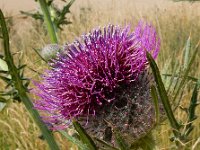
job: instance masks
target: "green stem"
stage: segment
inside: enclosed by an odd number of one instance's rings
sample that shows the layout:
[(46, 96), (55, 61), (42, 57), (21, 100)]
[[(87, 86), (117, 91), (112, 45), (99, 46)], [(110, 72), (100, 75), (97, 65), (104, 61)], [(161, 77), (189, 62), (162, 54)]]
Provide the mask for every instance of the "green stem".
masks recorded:
[(9, 37), (5, 21), (2, 11), (0, 9), (0, 24), (2, 29), (3, 41), (4, 47), (5, 59), (7, 63), (9, 71), (10, 74), (15, 87), (18, 92), (20, 98), (24, 104), (26, 108), (32, 116), (34, 120), (39, 127), (46, 140), (49, 145), (50, 149), (55, 150), (59, 150), (59, 148), (53, 137), (52, 133), (51, 132), (43, 122), (37, 110), (35, 110), (33, 104), (28, 96), (26, 92), (27, 91), (26, 87), (24, 87), (23, 83), (20, 77), (19, 70), (15, 65), (13, 59), (12, 54), (11, 56), (9, 41)]
[(48, 32), (51, 39), (51, 42), (54, 43), (58, 43), (57, 37), (53, 22), (52, 22), (48, 7), (46, 1), (47, 0), (39, 0), (40, 6), (42, 10), (44, 16), (45, 24), (46, 22)]

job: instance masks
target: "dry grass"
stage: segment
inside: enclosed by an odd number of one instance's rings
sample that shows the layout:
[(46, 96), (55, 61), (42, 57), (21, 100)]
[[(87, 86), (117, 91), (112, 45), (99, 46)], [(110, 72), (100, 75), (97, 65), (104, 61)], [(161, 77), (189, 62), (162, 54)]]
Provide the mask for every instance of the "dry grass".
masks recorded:
[[(196, 44), (199, 39), (200, 29), (200, 10), (198, 10), (200, 3), (178, 3), (168, 2), (165, 0), (157, 1), (157, 5), (154, 5), (148, 2), (143, 4), (143, 3), (137, 0), (132, 2), (127, 0), (122, 1), (110, 0), (100, 1), (102, 0), (80, 0), (75, 2), (72, 8), (72, 12), (73, 16), (71, 18), (73, 24), (66, 27), (64, 31), (60, 35), (61, 44), (72, 41), (76, 37), (85, 32), (87, 32), (94, 27), (99, 26), (104, 26), (109, 23), (125, 25), (126, 24), (130, 24), (134, 26), (138, 20), (142, 19), (153, 23), (157, 28), (157, 30), (161, 38), (162, 48), (158, 60), (158, 64), (162, 72), (170, 60), (181, 60), (182, 50), (189, 35), (191, 34), (193, 46)], [(10, 103), (8, 107), (0, 114), (0, 149), (5, 150), (13, 150), (17, 149), (24, 150), (41, 150), (48, 149), (46, 143), (38, 138), (40, 132), (34, 123), (22, 104), (14, 103)], [(31, 48), (40, 48), (49, 43), (49, 39), (45, 34), (43, 29), (36, 23), (31, 20), (23, 20), (18, 18), (14, 18), (14, 26), (10, 31), (12, 52), (18, 52), (15, 58), (20, 57), (29, 67), (41, 72), (46, 66), (44, 62), (38, 60), (40, 59)], [(172, 149), (169, 139), (171, 132), (167, 123), (163, 122), (166, 124), (158, 128), (155, 133), (158, 146), (158, 149)], [(200, 77), (200, 66), (199, 62), (200, 56), (199, 52), (191, 73), (193, 76)], [(200, 118), (195, 122), (196, 128), (192, 135), (192, 144), (196, 141), (200, 134)], [(39, 78), (38, 74), (27, 68), (26, 71), (26, 76), (32, 79), (36, 80)], [(183, 96), (182, 106), (187, 106), (191, 95), (191, 89)], [(58, 135), (55, 135), (63, 150), (67, 147), (68, 143)], [(180, 119), (185, 117), (185, 113), (178, 109), (176, 112), (176, 116)], [(197, 114), (200, 114), (199, 106), (197, 109)], [(148, 3), (152, 6), (147, 7)], [(169, 73), (172, 70), (168, 69)]]

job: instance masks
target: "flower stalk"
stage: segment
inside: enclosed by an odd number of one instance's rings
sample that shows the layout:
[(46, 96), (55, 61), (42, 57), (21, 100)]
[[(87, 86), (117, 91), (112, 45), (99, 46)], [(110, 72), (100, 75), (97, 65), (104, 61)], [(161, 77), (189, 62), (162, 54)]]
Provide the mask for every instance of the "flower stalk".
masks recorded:
[(39, 0), (39, 3), (41, 8), (44, 15), (44, 19), (46, 23), (48, 32), (52, 43), (58, 43), (58, 41), (54, 25), (51, 19), (51, 18), (48, 8), (47, 4), (45, 0)]
[(10, 51), (9, 38), (8, 32), (3, 14), (1, 10), (0, 11), (0, 23), (2, 31), (3, 39), (4, 51), (5, 57), (5, 61), (7, 62), (9, 73), (10, 74), (15, 87), (18, 92), (20, 98), (24, 104), (26, 108), (29, 112), (40, 129), (42, 133), (47, 141), (48, 145), (49, 145), (50, 149), (55, 150), (59, 150), (59, 148), (56, 142), (53, 137), (52, 133), (51, 132), (43, 122), (37, 110), (32, 108), (34, 107), (31, 101), (26, 92), (27, 92), (27, 89), (23, 84), (22, 80), (20, 76), (20, 68), (17, 68), (14, 63), (12, 55)]

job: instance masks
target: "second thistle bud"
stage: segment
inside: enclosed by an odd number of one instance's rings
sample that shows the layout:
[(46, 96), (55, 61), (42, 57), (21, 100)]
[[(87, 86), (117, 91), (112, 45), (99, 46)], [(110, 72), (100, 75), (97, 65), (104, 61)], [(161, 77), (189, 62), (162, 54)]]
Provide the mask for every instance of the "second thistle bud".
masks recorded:
[(62, 46), (61, 46), (57, 44), (49, 44), (47, 45), (41, 50), (40, 55), (47, 61), (56, 57), (56, 54), (61, 51), (62, 51)]

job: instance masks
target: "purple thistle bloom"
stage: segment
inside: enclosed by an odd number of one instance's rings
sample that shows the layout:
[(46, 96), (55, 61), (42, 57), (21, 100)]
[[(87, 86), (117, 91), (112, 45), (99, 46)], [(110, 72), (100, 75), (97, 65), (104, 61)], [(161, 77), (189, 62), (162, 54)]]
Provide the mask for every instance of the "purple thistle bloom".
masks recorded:
[(110, 25), (104, 28), (103, 30), (99, 28), (94, 30), (88, 34), (82, 36), (81, 40), (77, 40), (72, 43), (64, 47), (63, 51), (58, 54), (56, 58), (51, 61), (51, 69), (46, 72), (41, 82), (35, 84), (37, 87), (35, 93), (40, 99), (36, 101), (35, 107), (47, 113), (44, 117), (45, 121), (53, 125), (54, 129), (66, 128), (74, 117), (79, 120), (84, 117), (85, 126), (91, 117), (96, 117), (100, 114), (105, 114), (106, 112), (105, 108), (108, 108), (118, 101), (119, 95), (124, 94), (125, 90), (130, 90), (133, 86), (138, 87), (139, 78), (147, 69), (148, 63), (146, 57), (146, 51), (150, 52), (155, 59), (157, 57), (160, 47), (160, 42), (155, 30), (151, 25), (140, 22), (133, 32), (130, 32), (130, 26), (123, 27)]

